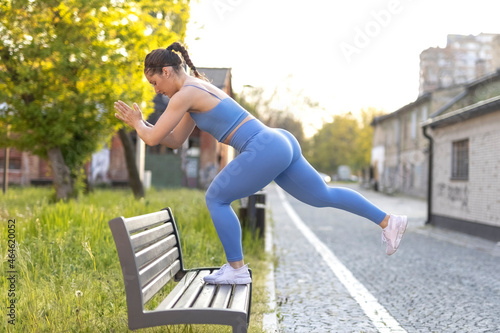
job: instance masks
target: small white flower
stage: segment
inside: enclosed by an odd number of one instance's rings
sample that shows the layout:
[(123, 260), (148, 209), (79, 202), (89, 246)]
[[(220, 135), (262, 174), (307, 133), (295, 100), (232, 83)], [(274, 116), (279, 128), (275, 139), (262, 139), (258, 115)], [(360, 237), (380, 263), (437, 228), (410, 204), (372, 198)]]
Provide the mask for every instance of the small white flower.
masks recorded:
[(76, 297), (82, 297), (83, 296), (83, 292), (79, 290), (78, 289), (75, 293)]

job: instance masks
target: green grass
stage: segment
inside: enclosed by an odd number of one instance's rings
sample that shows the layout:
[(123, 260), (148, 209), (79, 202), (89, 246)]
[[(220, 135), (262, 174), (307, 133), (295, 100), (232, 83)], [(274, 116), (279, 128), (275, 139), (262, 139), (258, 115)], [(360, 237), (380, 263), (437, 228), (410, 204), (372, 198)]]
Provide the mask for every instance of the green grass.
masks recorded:
[[(179, 227), (186, 267), (219, 266), (225, 262), (224, 254), (204, 201), (204, 193), (197, 190), (184, 189), (150, 190), (145, 199), (135, 200), (129, 190), (99, 190), (69, 202), (50, 203), (50, 189), (38, 188), (11, 188), (0, 200), (0, 245), (3, 273), (0, 279), (2, 312), (2, 331), (17, 332), (127, 332), (127, 311), (123, 280), (116, 250), (108, 224), (108, 220), (121, 215), (127, 217), (156, 211), (167, 206), (171, 207)], [(254, 289), (252, 299), (252, 311), (249, 332), (262, 332), (262, 316), (267, 310), (267, 296), (265, 290), (266, 267), (269, 260), (265, 255), (263, 240), (252, 239), (251, 232), (244, 232), (245, 261), (250, 263), (254, 273)], [(163, 327), (140, 330), (140, 332), (232, 332), (228, 326), (190, 325)], [(9, 262), (8, 219), (15, 219), (15, 262)], [(7, 307), (11, 299), (15, 299), (15, 325), (8, 324)], [(11, 263), (16, 272), (15, 297), (8, 297), (12, 282), (8, 280)]]

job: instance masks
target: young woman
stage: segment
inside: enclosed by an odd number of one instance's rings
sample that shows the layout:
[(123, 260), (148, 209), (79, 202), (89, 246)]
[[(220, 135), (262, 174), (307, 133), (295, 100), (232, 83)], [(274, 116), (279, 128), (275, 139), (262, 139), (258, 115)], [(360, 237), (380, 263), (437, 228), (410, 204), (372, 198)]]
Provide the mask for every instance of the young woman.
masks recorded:
[[(146, 56), (144, 74), (157, 93), (170, 97), (169, 105), (154, 126), (144, 121), (140, 108), (134, 103), (132, 108), (122, 101), (115, 102), (116, 117), (134, 128), (145, 143), (152, 146), (162, 144), (174, 149), (180, 147), (196, 126), (214, 136), (218, 141), (234, 147), (239, 153), (214, 179), (206, 193), (206, 202), (219, 237), (222, 243), (228, 262), (220, 270), (204, 278), (207, 283), (218, 284), (245, 284), (251, 281), (248, 269), (243, 260), (240, 223), (230, 205), (233, 201), (250, 195), (263, 188), (273, 180), (282, 188), (296, 198), (310, 205), (318, 207), (331, 207), (345, 210), (366, 218), (382, 227), (382, 239), (386, 244), (386, 252), (389, 256), (397, 250), (407, 226), (407, 216), (388, 215), (355, 191), (345, 188), (329, 187), (318, 173), (305, 159), (302, 155), (300, 146), (292, 134), (282, 129), (269, 128), (251, 115), (225, 93), (202, 78), (191, 61), (185, 48), (180, 43), (174, 43), (167, 48), (154, 50)], [(183, 60), (192, 70), (194, 77), (187, 74), (183, 68)]]

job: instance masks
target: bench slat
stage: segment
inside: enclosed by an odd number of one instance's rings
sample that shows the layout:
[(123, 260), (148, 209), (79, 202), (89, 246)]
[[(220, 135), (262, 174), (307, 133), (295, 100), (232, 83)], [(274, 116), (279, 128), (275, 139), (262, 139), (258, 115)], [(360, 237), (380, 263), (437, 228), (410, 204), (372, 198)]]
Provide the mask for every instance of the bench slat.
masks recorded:
[(250, 289), (249, 285), (236, 285), (234, 289), (232, 300), (231, 304), (229, 308), (231, 309), (245, 311), (246, 313), (247, 309), (248, 299), (250, 295)]
[(131, 240), (134, 251), (136, 251), (158, 241), (159, 240), (173, 233), (173, 227), (172, 223), (166, 223), (159, 226), (131, 236)]
[(166, 209), (158, 212), (132, 217), (125, 219), (125, 225), (129, 233), (132, 234), (140, 230), (144, 230), (146, 228), (151, 227), (151, 225), (157, 224), (163, 222), (172, 221), (169, 213)]
[(232, 294), (233, 285), (220, 285), (219, 288), (212, 305), (213, 308), (221, 308), (225, 309), (228, 305)]
[(163, 254), (167, 252), (175, 246), (177, 245), (177, 241), (175, 235), (171, 235), (163, 239), (157, 243), (145, 248), (140, 251), (136, 253), (136, 263), (140, 270), (146, 264), (157, 258)]
[(172, 248), (170, 251), (164, 254), (149, 264), (145, 266), (142, 270), (139, 271), (139, 276), (140, 282), (142, 287), (146, 286), (153, 278), (166, 269), (169, 269), (179, 257), (179, 252), (177, 248)]
[(192, 307), (193, 308), (208, 308), (212, 302), (212, 301), (217, 290), (217, 285), (211, 284), (204, 284), (203, 288), (195, 302)]
[(174, 308), (189, 308), (195, 302), (201, 291), (204, 285), (203, 277), (211, 273), (209, 270), (202, 270), (198, 272), (198, 273), (177, 303), (174, 306)]
[(177, 284), (171, 292), (167, 296), (158, 306), (155, 310), (162, 310), (171, 309), (182, 295), (189, 286), (196, 276), (197, 275), (195, 271), (189, 271)]
[(142, 292), (143, 298), (143, 302), (144, 304), (152, 298), (171, 278), (181, 269), (181, 265), (179, 260), (176, 260), (173, 265), (172, 265), (161, 273), (155, 278), (147, 285), (143, 288)]

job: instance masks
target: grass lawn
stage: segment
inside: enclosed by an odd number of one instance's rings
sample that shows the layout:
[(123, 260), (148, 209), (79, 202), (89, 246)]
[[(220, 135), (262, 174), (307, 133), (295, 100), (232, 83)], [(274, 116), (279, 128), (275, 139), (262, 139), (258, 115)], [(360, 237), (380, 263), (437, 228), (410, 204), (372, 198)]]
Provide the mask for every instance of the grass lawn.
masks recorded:
[[(13, 332), (128, 332), (124, 284), (118, 257), (108, 224), (109, 219), (122, 215), (126, 217), (157, 211), (167, 206), (172, 208), (180, 233), (186, 267), (219, 266), (225, 262), (224, 253), (205, 204), (204, 191), (184, 189), (149, 190), (145, 199), (135, 200), (129, 190), (100, 189), (70, 202), (49, 203), (51, 190), (46, 188), (19, 188), (11, 187), (6, 195), (0, 197), (0, 246), (3, 273), (0, 278), (2, 313), (3, 318), (0, 331)], [(252, 239), (250, 232), (244, 231), (244, 245), (245, 260), (253, 270), (254, 280), (251, 320), (249, 332), (262, 332), (262, 315), (268, 311), (265, 278), (270, 258), (264, 253), (264, 240)], [(229, 326), (190, 325), (150, 328), (138, 332), (232, 332)]]

